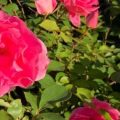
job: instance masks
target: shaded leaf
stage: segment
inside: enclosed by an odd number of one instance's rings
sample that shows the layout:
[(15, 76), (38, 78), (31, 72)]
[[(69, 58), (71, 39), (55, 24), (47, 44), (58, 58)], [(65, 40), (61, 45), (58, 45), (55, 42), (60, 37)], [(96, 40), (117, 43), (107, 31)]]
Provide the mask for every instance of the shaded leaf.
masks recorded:
[(64, 86), (58, 85), (57, 84), (52, 86), (51, 86), (45, 89), (42, 94), (41, 98), (40, 105), (39, 105), (41, 109), (44, 105), (45, 107), (45, 104), (48, 104), (46, 103), (51, 102), (61, 100), (63, 99), (64, 101), (64, 99), (68, 94), (68, 92)]
[(49, 65), (48, 67), (48, 71), (64, 71), (65, 67), (66, 66), (62, 63), (58, 61), (52, 60)]
[(45, 79), (40, 80), (39, 83), (40, 83), (42, 88), (46, 88), (55, 84), (55, 82), (53, 78), (48, 74), (45, 74), (47, 75), (43, 78)]
[(61, 116), (58, 114), (60, 113), (43, 113), (39, 115), (36, 119), (37, 120), (66, 120)]
[(32, 111), (33, 115), (34, 114), (36, 113), (38, 109), (37, 102), (37, 96), (36, 96), (29, 92), (24, 92), (26, 100), (28, 101), (26, 102), (29, 102), (33, 110)]

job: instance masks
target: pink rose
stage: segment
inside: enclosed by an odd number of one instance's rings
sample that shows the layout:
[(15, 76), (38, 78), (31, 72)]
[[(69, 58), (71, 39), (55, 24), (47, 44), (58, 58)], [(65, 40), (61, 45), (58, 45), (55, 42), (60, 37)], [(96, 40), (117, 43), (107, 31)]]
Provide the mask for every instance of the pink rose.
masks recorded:
[(93, 103), (96, 107), (96, 109), (97, 111), (104, 110), (109, 113), (110, 117), (111, 115), (112, 120), (119, 120), (120, 114), (120, 112), (116, 109), (112, 108), (110, 104), (104, 101), (101, 101), (97, 99), (93, 99), (92, 103), (93, 101)]
[(95, 28), (97, 27), (98, 19), (98, 0), (60, 0), (63, 2), (67, 9), (69, 13), (69, 18), (73, 25), (77, 27), (78, 26), (79, 26), (81, 22), (80, 21), (80, 16), (85, 16), (88, 27)]
[(16, 86), (19, 86), (25, 88), (31, 85), (36, 81), (41, 79), (45, 76), (47, 67), (49, 62), (49, 60), (47, 56), (47, 50), (45, 46), (42, 41), (37, 38), (27, 27), (24, 22), (17, 17), (15, 16), (10, 16), (2, 11), (0, 11), (0, 96), (2, 96), (6, 93), (8, 92)]
[(35, 0), (35, 5), (37, 9), (37, 11), (39, 14), (46, 15), (51, 14), (55, 8), (57, 4), (56, 0)]
[(120, 112), (116, 109), (111, 107), (110, 104), (104, 101), (101, 101), (97, 99), (93, 99), (92, 101), (92, 105), (91, 106), (87, 104), (86, 104), (82, 107), (78, 108), (73, 111), (71, 115), (70, 120), (106, 120), (102, 114), (102, 111), (108, 112), (111, 118), (111, 120), (119, 120), (120, 114)]

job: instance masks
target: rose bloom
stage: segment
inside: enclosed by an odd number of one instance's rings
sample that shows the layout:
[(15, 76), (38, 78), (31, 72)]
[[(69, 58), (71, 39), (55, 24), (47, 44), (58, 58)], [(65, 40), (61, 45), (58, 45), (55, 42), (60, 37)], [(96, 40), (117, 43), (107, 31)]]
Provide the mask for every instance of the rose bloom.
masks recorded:
[(0, 11), (0, 96), (2, 96), (9, 91), (17, 86), (19, 86), (23, 88), (26, 88), (31, 85), (36, 81), (41, 79), (45, 76), (47, 67), (49, 62), (49, 60), (47, 56), (47, 51), (45, 46), (42, 41), (37, 38), (27, 27), (24, 22), (17, 17), (15, 16), (11, 16), (7, 14), (2, 11)]
[(120, 120), (119, 117), (120, 117), (120, 113), (117, 109), (113, 108), (112, 108), (110, 104), (104, 101), (101, 101), (97, 99), (93, 99), (92, 101), (92, 105), (91, 106), (87, 104), (86, 104), (82, 107), (80, 107), (74, 110), (71, 115), (70, 120), (106, 120), (104, 116), (103, 117), (102, 112), (107, 112), (111, 118), (110, 120)]
[(39, 14), (46, 15), (51, 14), (56, 7), (57, 3), (56, 0), (35, 0), (35, 5), (37, 9), (37, 11)]
[(69, 18), (73, 25), (77, 27), (80, 26), (80, 16), (85, 16), (87, 25), (88, 27), (95, 28), (97, 27), (98, 19), (98, 0), (60, 0), (63, 2), (69, 13)]

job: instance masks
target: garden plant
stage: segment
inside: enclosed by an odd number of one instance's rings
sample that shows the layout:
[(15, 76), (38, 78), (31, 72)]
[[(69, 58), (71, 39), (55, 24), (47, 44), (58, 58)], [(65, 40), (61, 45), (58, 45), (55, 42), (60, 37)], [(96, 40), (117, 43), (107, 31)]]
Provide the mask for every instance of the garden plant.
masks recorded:
[(120, 120), (120, 1), (118, 0), (0, 0), (0, 120)]

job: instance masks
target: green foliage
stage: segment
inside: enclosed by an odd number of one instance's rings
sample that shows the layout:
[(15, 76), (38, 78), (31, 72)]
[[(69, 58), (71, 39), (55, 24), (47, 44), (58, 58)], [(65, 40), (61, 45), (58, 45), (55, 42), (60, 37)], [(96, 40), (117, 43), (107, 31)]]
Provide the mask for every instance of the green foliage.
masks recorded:
[(22, 118), (23, 117), (24, 109), (22, 106), (22, 104), (20, 100), (18, 99), (13, 101), (12, 101), (10, 105), (7, 110), (8, 113), (15, 119)]
[(49, 71), (64, 71), (65, 67), (66, 66), (62, 63), (54, 60), (52, 60), (49, 65), (48, 70)]
[(68, 94), (68, 92), (64, 86), (59, 85), (55, 84), (57, 85), (53, 85), (45, 89), (42, 94), (40, 103), (39, 107), (40, 105), (40, 108), (44, 107), (45, 105), (46, 104), (50, 102), (59, 101), (60, 100), (64, 100)]
[(7, 4), (7, 0), (0, 0), (0, 4), (5, 5)]
[(57, 25), (55, 21), (46, 19), (46, 20), (43, 21), (40, 25), (40, 27), (45, 28), (43, 29), (47, 30), (51, 32), (55, 31), (59, 31), (59, 27)]
[(83, 100), (86, 99), (90, 99), (94, 97), (94, 92), (89, 90), (90, 89), (82, 88), (77, 88), (77, 93), (76, 94), (79, 98)]
[(48, 88), (50, 86), (54, 85), (55, 83), (54, 79), (48, 74), (45, 74), (47, 75), (43, 78), (45, 79), (40, 80), (39, 83), (41, 84), (41, 88)]
[(18, 6), (17, 5), (17, 4), (12, 3), (10, 4), (9, 4), (3, 7), (2, 9), (6, 12), (13, 15), (15, 11), (19, 10)]
[[(44, 42), (48, 49), (48, 55), (50, 59), (50, 63), (45, 78), (37, 82), (32, 86), (30, 88), (24, 89), (17, 88), (0, 99), (0, 120), (51, 120), (69, 120), (70, 113), (75, 107), (82, 106), (85, 101), (89, 102), (93, 98), (95, 97), (100, 99), (109, 101), (114, 107), (120, 109), (120, 45), (120, 2), (117, 0), (100, 0), (100, 9), (99, 23), (97, 29), (91, 29), (86, 27), (85, 22), (83, 18), (81, 20), (81, 26), (77, 28), (71, 25), (67, 17), (67, 13), (60, 3), (57, 8), (53, 14), (47, 16), (43, 16), (36, 13), (35, 5), (34, 4), (34, 0), (0, 0), (0, 8), (8, 13), (12, 15), (16, 15), (23, 19), (31, 30)], [(110, 116), (106, 111), (100, 111), (107, 120), (111, 120)]]
[(33, 93), (27, 92), (23, 93), (25, 94), (25, 97), (28, 103), (30, 103), (30, 104), (32, 108), (32, 112), (31, 110), (32, 114), (36, 114), (38, 111), (37, 98), (37, 96), (32, 94)]
[(39, 115), (36, 119), (37, 120), (65, 120), (57, 113), (43, 113)]
[(1, 110), (0, 113), (0, 119), (3, 120), (12, 120), (14, 119), (10, 116), (8, 114), (6, 111)]

